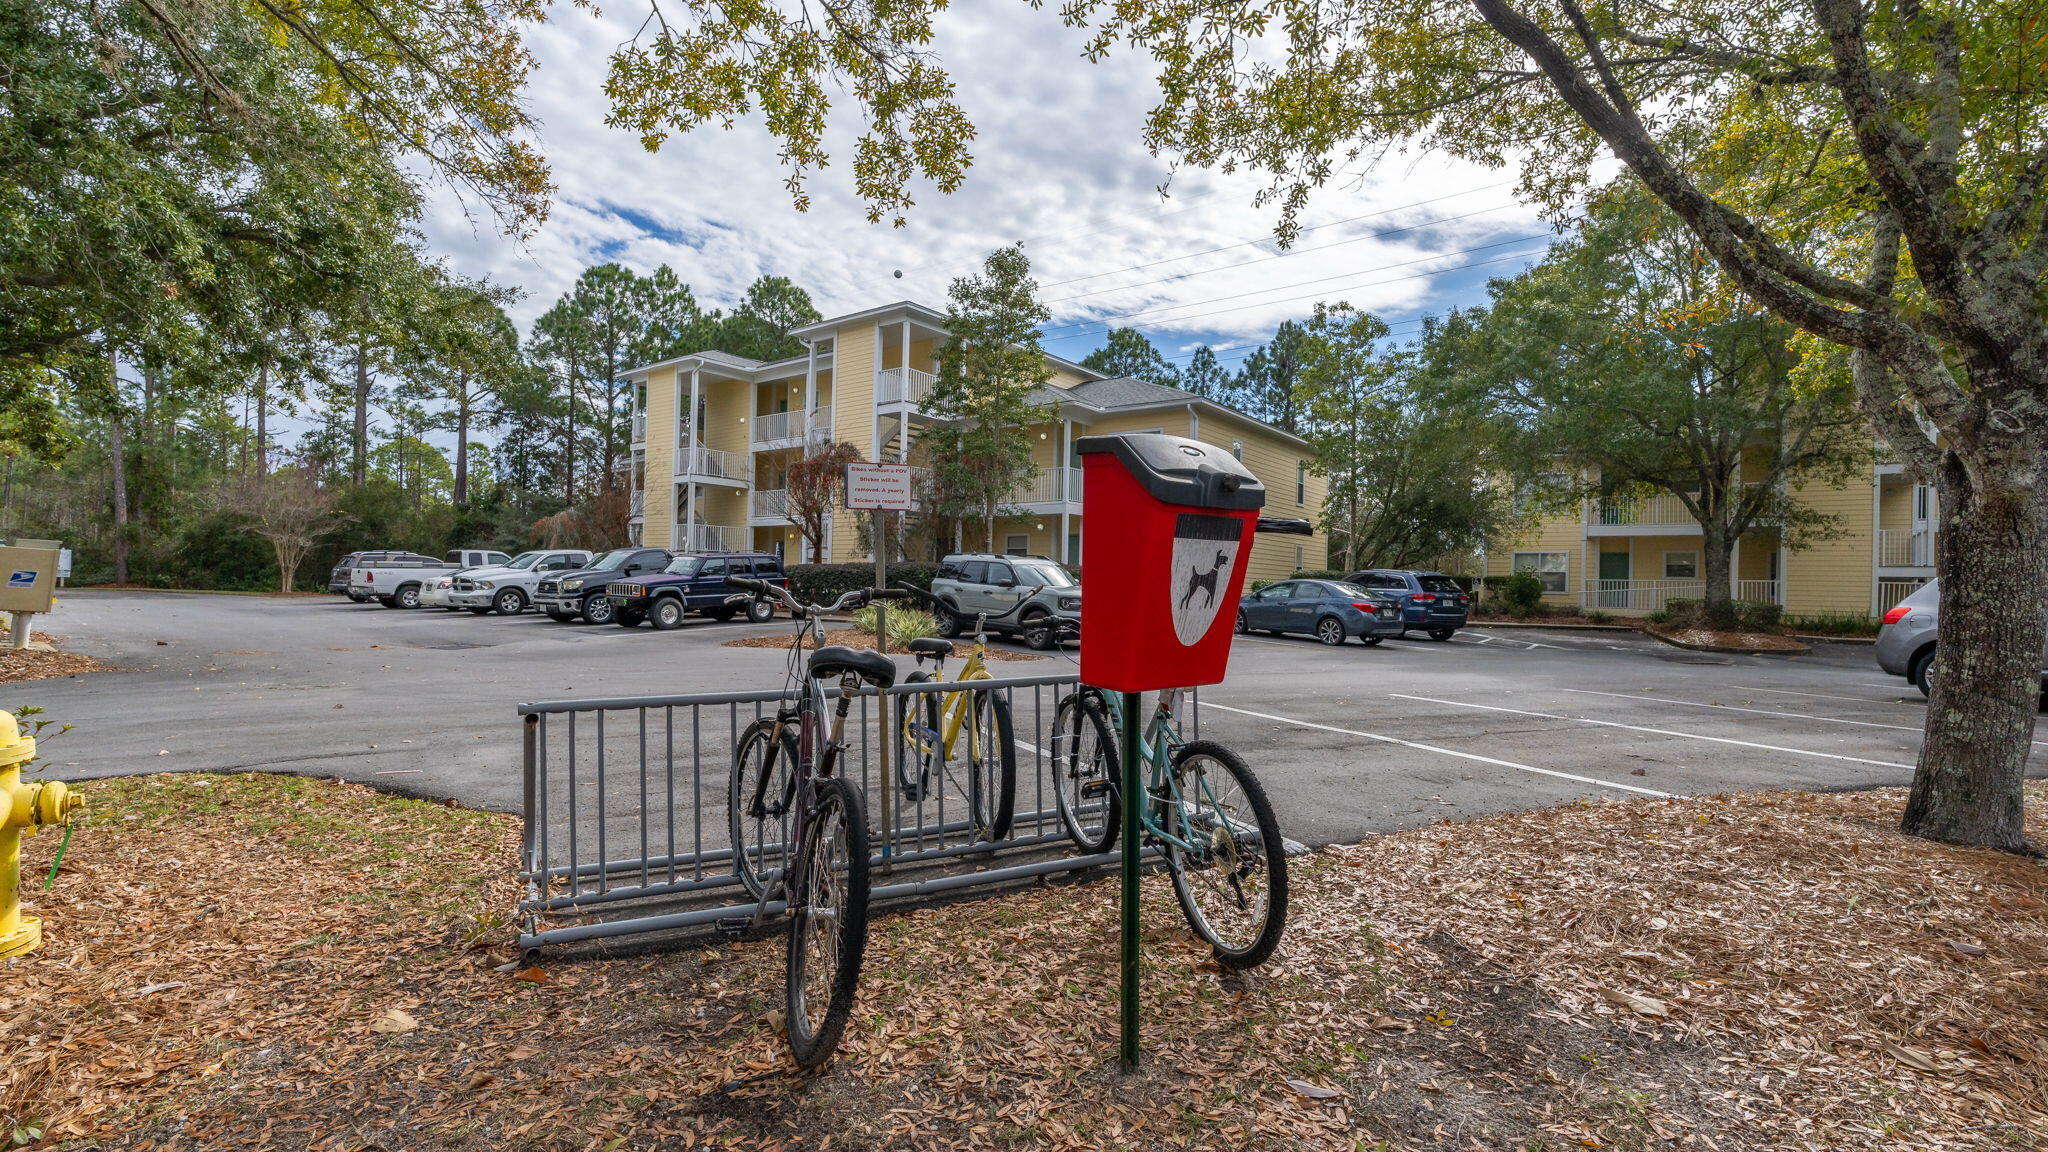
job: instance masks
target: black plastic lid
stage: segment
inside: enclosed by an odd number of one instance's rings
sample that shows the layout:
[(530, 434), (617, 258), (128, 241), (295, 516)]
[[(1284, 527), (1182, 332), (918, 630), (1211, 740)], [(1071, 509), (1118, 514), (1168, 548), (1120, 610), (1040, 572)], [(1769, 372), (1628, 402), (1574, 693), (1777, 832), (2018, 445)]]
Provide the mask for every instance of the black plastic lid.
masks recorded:
[(1155, 433), (1131, 433), (1085, 437), (1073, 442), (1077, 454), (1112, 453), (1151, 495), (1162, 502), (1187, 507), (1244, 510), (1263, 508), (1266, 493), (1260, 481), (1227, 450), (1195, 440)]

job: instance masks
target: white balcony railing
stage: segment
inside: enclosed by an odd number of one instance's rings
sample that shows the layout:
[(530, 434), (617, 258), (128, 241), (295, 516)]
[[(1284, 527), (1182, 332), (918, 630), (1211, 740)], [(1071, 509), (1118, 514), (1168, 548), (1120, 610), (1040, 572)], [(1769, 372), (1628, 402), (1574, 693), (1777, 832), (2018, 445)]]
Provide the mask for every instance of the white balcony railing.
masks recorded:
[[(1672, 527), (1698, 531), (1699, 524), (1680, 497), (1670, 492), (1660, 492), (1637, 500), (1610, 504), (1596, 501), (1592, 509), (1590, 523), (1603, 527)], [(1754, 488), (1754, 482), (1744, 486)]]
[(803, 433), (802, 411), (785, 411), (758, 415), (753, 418), (752, 441), (755, 445), (799, 438)]
[(749, 511), (752, 518), (789, 519), (788, 494), (786, 489), (776, 489), (762, 490), (757, 489), (749, 492)]
[(1011, 502), (1021, 504), (1056, 503), (1060, 502), (1079, 503), (1082, 497), (1082, 470), (1078, 468), (1053, 468), (1040, 470), (1020, 484), (1011, 497)]
[(692, 525), (678, 522), (673, 525), (671, 538), (673, 551), (732, 551), (747, 548), (751, 541), (751, 529), (743, 526), (723, 525), (703, 523)]
[(1879, 580), (1877, 587), (1878, 595), (1877, 614), (1881, 615), (1897, 605), (1913, 592), (1928, 583), (1925, 579)]
[(631, 420), (631, 444), (640, 445), (645, 443), (647, 438), (647, 419), (645, 411), (633, 413)]
[(1933, 567), (1939, 531), (1932, 528), (1913, 528), (1909, 529), (1882, 529), (1877, 532), (1877, 564), (1882, 567)]
[(699, 445), (685, 446), (678, 458), (676, 477), (708, 477), (746, 482), (751, 478), (752, 468), (748, 453), (712, 449)]
[[(1581, 607), (1588, 610), (1646, 613), (1661, 610), (1671, 599), (1698, 599), (1704, 597), (1706, 585), (1704, 579), (1645, 579), (1641, 580), (1593, 580), (1589, 588), (1581, 593)], [(1779, 602), (1778, 583), (1773, 580), (1735, 580), (1731, 592), (1738, 601), (1773, 603)]]
[(876, 381), (876, 404), (907, 402), (916, 405), (929, 395), (936, 378), (932, 373), (914, 369), (898, 367), (878, 370)]
[(809, 423), (808, 438), (814, 441), (823, 441), (831, 438), (834, 428), (834, 410), (832, 405), (826, 404), (818, 407), (813, 413)]

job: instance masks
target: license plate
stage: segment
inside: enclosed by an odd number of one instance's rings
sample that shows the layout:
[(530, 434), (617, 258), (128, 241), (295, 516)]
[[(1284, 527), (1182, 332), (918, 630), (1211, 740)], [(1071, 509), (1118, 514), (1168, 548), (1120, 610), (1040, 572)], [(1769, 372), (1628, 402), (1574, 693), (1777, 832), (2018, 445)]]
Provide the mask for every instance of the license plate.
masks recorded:
[(611, 594), (606, 597), (614, 606), (622, 607), (626, 605), (630, 598), (623, 595)]

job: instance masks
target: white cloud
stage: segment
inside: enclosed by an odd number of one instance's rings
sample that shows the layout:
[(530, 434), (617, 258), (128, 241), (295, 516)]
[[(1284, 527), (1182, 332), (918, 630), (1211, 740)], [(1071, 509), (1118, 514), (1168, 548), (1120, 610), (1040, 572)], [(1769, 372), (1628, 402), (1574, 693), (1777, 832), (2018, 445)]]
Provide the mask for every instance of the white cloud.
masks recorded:
[[(452, 194), (438, 194), (427, 222), (430, 243), (461, 271), (521, 286), (529, 295), (513, 312), (524, 327), (591, 264), (613, 259), (644, 270), (666, 262), (707, 301), (727, 305), (760, 273), (786, 274), (809, 289), (827, 315), (904, 297), (942, 305), (949, 278), (972, 271), (988, 249), (1022, 239), (1057, 315), (1047, 337), (1053, 350), (1076, 356), (1099, 342), (1106, 323), (1131, 322), (1174, 354), (1201, 341), (1250, 341), (1325, 298), (1402, 316), (1471, 299), (1485, 276), (1517, 270), (1515, 259), (1453, 277), (1428, 274), (1528, 250), (1533, 244), (1496, 246), (1466, 255), (1443, 255), (1547, 231), (1503, 183), (1512, 177), (1433, 157), (1394, 162), (1315, 197), (1296, 253), (1273, 255), (1274, 209), (1253, 207), (1258, 177), (1181, 171), (1140, 146), (1144, 115), (1155, 97), (1150, 69), (1127, 52), (1095, 65), (1079, 57), (1080, 34), (1061, 27), (1054, 13), (1022, 6), (956, 8), (943, 13), (941, 50), (979, 132), (967, 185), (949, 198), (925, 187), (906, 228), (868, 224), (850, 189), (850, 131), (837, 133), (834, 165), (812, 175), (810, 212), (792, 210), (774, 142), (754, 124), (675, 137), (649, 155), (631, 133), (605, 127), (604, 61), (640, 18), (630, 2), (604, 18), (564, 7), (530, 39), (542, 64), (529, 92), (559, 189), (552, 217), (532, 241), (519, 246), (466, 216)], [(1463, 219), (1378, 239), (1372, 233), (1454, 215)], [(1155, 189), (1171, 176), (1173, 195), (1163, 201)]]

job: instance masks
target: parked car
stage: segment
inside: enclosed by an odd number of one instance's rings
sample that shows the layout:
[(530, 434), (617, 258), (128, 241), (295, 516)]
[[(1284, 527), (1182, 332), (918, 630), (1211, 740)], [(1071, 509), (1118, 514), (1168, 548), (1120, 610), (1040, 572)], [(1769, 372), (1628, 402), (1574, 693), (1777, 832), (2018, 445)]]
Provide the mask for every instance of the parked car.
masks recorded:
[(1019, 634), (1031, 648), (1053, 648), (1060, 639), (1079, 636), (1082, 589), (1070, 571), (1047, 558), (989, 554), (962, 554), (944, 557), (932, 583), (931, 593), (947, 607), (939, 619), (940, 635), (951, 638), (973, 628), (978, 614), (987, 613), (991, 632)]
[(1403, 631), (1424, 631), (1434, 641), (1446, 641), (1469, 622), (1470, 595), (1452, 577), (1438, 572), (1383, 569), (1353, 571), (1344, 581), (1398, 600), (1401, 605)]
[(452, 549), (441, 561), (417, 554), (406, 554), (396, 558), (363, 562), (351, 567), (349, 590), (351, 594), (362, 593), (363, 599), (374, 598), (388, 608), (417, 609), (421, 591), (427, 582), (467, 569), (502, 564), (511, 559), (506, 553), (485, 549)]
[[(680, 627), (687, 612), (697, 612), (719, 621), (729, 621), (743, 609), (729, 602), (735, 593), (724, 584), (728, 576), (745, 576), (786, 588), (788, 580), (779, 557), (765, 553), (706, 553), (676, 554), (661, 571), (609, 584), (606, 588), (616, 624), (631, 628), (646, 620), (662, 631)], [(747, 602), (744, 609), (748, 622), (765, 623), (773, 618), (773, 602), (755, 597)]]
[(342, 594), (359, 603), (367, 601), (370, 597), (368, 593), (351, 591), (350, 586), (351, 573), (354, 567), (388, 560), (409, 559), (432, 563), (431, 557), (400, 550), (381, 550), (352, 552), (340, 558), (330, 572), (328, 588), (329, 593)]
[(1394, 597), (1341, 580), (1283, 580), (1241, 597), (1236, 620), (1237, 632), (1265, 631), (1275, 635), (1295, 633), (1312, 635), (1325, 645), (1341, 645), (1347, 637), (1356, 636), (1367, 646), (1379, 645), (1387, 636), (1400, 636), (1404, 630), (1400, 602)]
[(466, 609), (475, 614), (517, 615), (531, 605), (538, 583), (547, 576), (585, 568), (592, 562), (594, 554), (584, 549), (544, 549), (525, 552), (502, 564), (461, 571), (443, 579), (423, 593), (422, 604), (440, 603), (452, 610)]
[(557, 622), (568, 622), (580, 618), (595, 624), (612, 623), (614, 606), (605, 593), (605, 586), (622, 578), (657, 573), (672, 560), (672, 553), (660, 548), (628, 547), (608, 551), (596, 557), (586, 567), (542, 576), (538, 581), (532, 598), (535, 605)]
[[(1940, 596), (1937, 579), (1915, 590), (1883, 616), (1874, 652), (1880, 668), (1890, 674), (1904, 677), (1925, 696), (1930, 694), (1933, 680), (1938, 672), (1935, 661), (1937, 648)], [(2042, 708), (2048, 711), (2048, 650), (2044, 650), (2042, 661)]]

